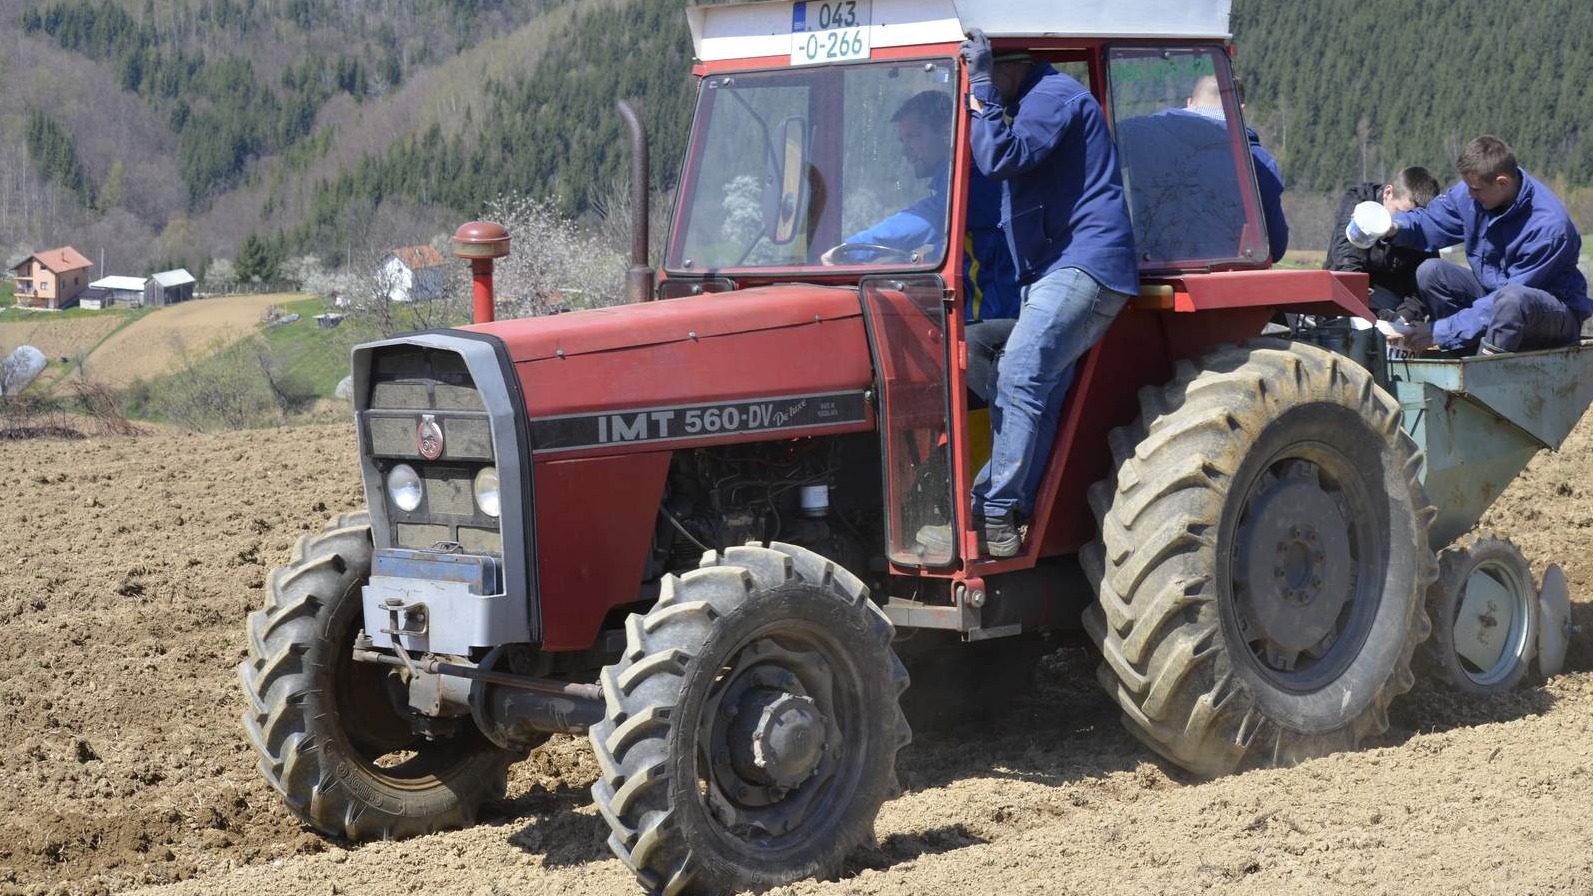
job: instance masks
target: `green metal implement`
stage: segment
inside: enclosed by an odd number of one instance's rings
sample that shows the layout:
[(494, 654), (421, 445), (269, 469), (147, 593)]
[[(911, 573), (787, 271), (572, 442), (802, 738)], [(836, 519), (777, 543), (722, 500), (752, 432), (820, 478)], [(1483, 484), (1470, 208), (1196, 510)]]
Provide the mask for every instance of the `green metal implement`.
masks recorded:
[(1389, 385), (1401, 404), (1404, 427), (1425, 452), (1424, 483), (1439, 512), (1429, 532), (1433, 549), (1441, 548), (1469, 530), (1540, 448), (1557, 449), (1593, 400), (1593, 340), (1570, 348), (1456, 359), (1388, 360)]

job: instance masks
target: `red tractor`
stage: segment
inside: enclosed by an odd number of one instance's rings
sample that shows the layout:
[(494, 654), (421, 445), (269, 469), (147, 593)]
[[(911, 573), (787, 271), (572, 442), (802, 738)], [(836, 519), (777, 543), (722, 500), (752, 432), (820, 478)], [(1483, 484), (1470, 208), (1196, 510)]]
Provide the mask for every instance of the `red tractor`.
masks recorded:
[[(1101, 650), (1100, 677), (1133, 733), (1171, 762), (1208, 775), (1346, 749), (1386, 729), (1389, 702), (1412, 685), (1411, 652), (1429, 632), (1422, 598), (1434, 574), (1419, 450), (1401, 429), (1400, 405), (1359, 365), (1319, 346), (1258, 336), (1279, 312), (1366, 316), (1364, 276), (1270, 269), (1264, 214), (1229, 62), (1226, 1), (1146, 0), (1108, 4), (926, 0), (788, 0), (690, 9), (700, 93), (662, 270), (634, 275), (632, 304), (411, 335), (357, 347), (353, 359), (356, 424), (368, 508), (301, 542), (249, 623), (245, 725), (266, 776), (311, 827), (351, 839), (402, 837), (471, 823), (483, 803), (502, 795), (507, 767), (553, 732), (588, 733), (602, 772), (592, 791), (616, 854), (651, 892), (740, 891), (833, 872), (871, 833), (880, 804), (897, 791), (896, 753), (911, 737), (900, 703), (913, 668), (915, 700), (933, 708), (942, 685), (967, 676), (989, 701), (1024, 685), (1009, 672), (1045, 637), (1083, 629)], [(966, 104), (958, 44), (974, 25), (1086, 82), (1108, 113), (1119, 145), (1146, 285), (1078, 369), (1020, 555), (983, 559), (969, 517), (971, 478), (990, 446), (987, 426), (968, 400), (964, 221), (970, 160), (966, 114), (942, 136), (950, 171), (936, 239), (915, 250), (830, 251), (863, 226), (928, 196), (885, 124), (900, 102), (929, 90)], [(1198, 128), (1164, 122), (1201, 77), (1217, 80), (1222, 107)], [(954, 549), (935, 553), (915, 540), (921, 526), (951, 523)]]

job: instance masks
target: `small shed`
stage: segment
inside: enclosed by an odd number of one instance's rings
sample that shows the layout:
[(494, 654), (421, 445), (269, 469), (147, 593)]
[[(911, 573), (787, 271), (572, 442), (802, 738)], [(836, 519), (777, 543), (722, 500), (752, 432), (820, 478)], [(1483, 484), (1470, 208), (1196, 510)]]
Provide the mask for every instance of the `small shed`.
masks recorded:
[(89, 284), (82, 302), (82, 307), (95, 310), (117, 306), (136, 308), (143, 304), (147, 278), (114, 275), (104, 277)]
[(151, 307), (158, 307), (190, 300), (194, 297), (195, 279), (186, 269), (181, 268), (153, 274), (144, 287), (144, 303)]

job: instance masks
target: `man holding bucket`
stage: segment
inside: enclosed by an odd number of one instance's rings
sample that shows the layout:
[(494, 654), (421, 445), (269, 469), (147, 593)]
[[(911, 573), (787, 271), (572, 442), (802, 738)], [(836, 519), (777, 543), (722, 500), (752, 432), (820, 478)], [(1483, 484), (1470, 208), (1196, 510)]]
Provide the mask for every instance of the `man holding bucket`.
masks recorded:
[(1478, 351), (1483, 354), (1553, 348), (1577, 343), (1582, 323), (1593, 313), (1586, 280), (1577, 267), (1581, 248), (1581, 236), (1561, 202), (1545, 186), (1521, 170), (1510, 147), (1497, 137), (1485, 135), (1472, 140), (1455, 163), (1462, 181), (1425, 207), (1402, 212), (1378, 230), (1397, 245), (1432, 251), (1463, 241), (1470, 270), (1432, 258), (1417, 269), (1418, 291), (1434, 321), (1417, 325), (1399, 339), (1408, 350), (1419, 351), (1433, 345), (1447, 351)]

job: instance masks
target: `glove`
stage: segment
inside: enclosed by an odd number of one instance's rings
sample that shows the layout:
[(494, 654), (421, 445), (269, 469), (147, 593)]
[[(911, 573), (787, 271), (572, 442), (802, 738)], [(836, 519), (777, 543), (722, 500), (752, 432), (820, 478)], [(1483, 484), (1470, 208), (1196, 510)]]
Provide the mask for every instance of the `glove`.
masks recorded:
[(967, 32), (968, 39), (961, 45), (960, 54), (966, 65), (970, 85), (982, 82), (991, 82), (993, 75), (993, 53), (988, 37), (981, 29), (973, 28)]
[(1411, 324), (1405, 323), (1402, 319), (1394, 322), (1393, 327), (1398, 333), (1398, 337), (1392, 337), (1388, 340), (1398, 347), (1413, 353), (1423, 352), (1434, 345), (1433, 326), (1430, 322), (1426, 322)]

